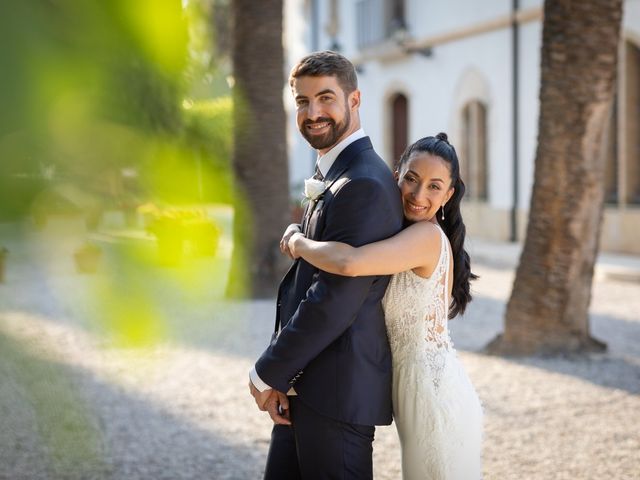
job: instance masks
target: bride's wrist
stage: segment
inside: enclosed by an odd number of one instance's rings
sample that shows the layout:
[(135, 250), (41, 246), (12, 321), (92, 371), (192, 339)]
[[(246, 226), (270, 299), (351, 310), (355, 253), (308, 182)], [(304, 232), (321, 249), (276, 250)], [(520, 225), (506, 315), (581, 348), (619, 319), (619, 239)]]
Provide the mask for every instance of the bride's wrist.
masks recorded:
[(299, 248), (301, 245), (301, 240), (305, 238), (304, 234), (301, 232), (295, 232), (291, 237), (289, 243), (293, 248)]

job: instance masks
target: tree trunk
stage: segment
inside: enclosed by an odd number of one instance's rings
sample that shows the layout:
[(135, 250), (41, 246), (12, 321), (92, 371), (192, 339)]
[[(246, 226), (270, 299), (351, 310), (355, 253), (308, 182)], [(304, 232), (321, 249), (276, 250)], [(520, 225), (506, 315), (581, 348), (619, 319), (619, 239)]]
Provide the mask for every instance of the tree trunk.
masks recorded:
[(234, 110), (234, 148), (232, 161), (236, 180), (236, 192), (239, 198), (236, 204), (234, 220), (234, 247), (231, 272), (227, 294), (232, 297), (244, 296), (263, 297), (275, 296), (278, 283), (289, 261), (279, 253), (279, 241), (288, 221), (288, 167), (286, 149), (286, 120), (283, 103), (284, 71), (284, 56), (282, 39), (283, 25), (283, 0), (265, 0), (258, 2), (247, 0), (233, 0), (231, 5), (232, 31), (232, 59), (235, 84), (233, 88)]
[(588, 315), (593, 275), (603, 211), (605, 154), (607, 122), (614, 96), (619, 35), (622, 13), (622, 0), (546, 0), (544, 10), (541, 76), (539, 131), (535, 165), (535, 175), (526, 238), (511, 297), (507, 306), (504, 333), (491, 342), (488, 347), (489, 352), (518, 355), (579, 352), (605, 349), (605, 345), (590, 337)]

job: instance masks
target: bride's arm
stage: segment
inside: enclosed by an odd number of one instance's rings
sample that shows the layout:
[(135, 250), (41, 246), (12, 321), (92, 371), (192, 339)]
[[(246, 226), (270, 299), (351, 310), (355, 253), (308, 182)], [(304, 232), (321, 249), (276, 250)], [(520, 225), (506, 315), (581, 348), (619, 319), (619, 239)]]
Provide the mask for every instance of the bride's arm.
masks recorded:
[(420, 267), (428, 268), (436, 263), (440, 250), (440, 235), (437, 227), (429, 222), (419, 222), (412, 225), (390, 238), (356, 248), (342, 242), (321, 242), (308, 239), (300, 233), (292, 235), (288, 243), (289, 250), (294, 258), (300, 257), (320, 269), (330, 273), (347, 276), (387, 275)]

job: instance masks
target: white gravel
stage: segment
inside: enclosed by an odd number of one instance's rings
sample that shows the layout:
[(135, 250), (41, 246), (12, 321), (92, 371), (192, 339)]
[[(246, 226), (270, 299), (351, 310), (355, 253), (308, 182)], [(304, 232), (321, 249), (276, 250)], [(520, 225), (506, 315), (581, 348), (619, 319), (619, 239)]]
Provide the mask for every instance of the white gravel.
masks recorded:
[[(166, 270), (119, 263), (111, 252), (105, 257), (101, 275), (85, 276), (74, 273), (70, 254), (78, 239), (70, 227), (48, 229), (47, 235), (13, 231), (0, 225), (0, 243), (11, 249), (6, 284), (0, 284), (0, 479), (189, 479), (261, 479), (269, 439), (270, 419), (256, 408), (247, 391), (247, 372), (267, 342), (273, 323), (273, 301), (226, 303), (214, 299), (221, 289), (219, 260), (192, 260), (187, 271), (173, 275)], [(595, 283), (592, 310), (593, 334), (609, 344), (608, 353), (578, 358), (540, 358), (508, 359), (480, 354), (481, 348), (501, 330), (502, 316), (513, 279), (513, 269), (477, 265), (481, 279), (474, 285), (475, 299), (466, 316), (451, 323), (454, 341), (484, 404), (486, 419), (484, 458), (485, 479), (640, 479), (640, 283), (615, 281), (602, 277)], [(160, 313), (147, 318), (138, 304), (136, 308), (142, 326), (157, 318), (156, 341), (137, 348), (123, 345), (108, 326), (106, 313), (117, 310), (118, 298), (131, 298), (135, 292)], [(400, 460), (394, 426), (378, 429), (374, 446), (375, 479), (400, 479)], [(93, 298), (106, 284), (114, 296)], [(135, 313), (126, 324), (137, 324)]]

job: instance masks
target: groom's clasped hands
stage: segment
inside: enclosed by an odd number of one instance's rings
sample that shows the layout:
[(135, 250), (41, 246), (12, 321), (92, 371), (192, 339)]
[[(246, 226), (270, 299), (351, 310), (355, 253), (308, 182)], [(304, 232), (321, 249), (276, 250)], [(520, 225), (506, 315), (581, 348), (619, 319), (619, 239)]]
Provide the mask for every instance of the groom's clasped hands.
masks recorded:
[(253, 396), (258, 407), (262, 411), (267, 411), (275, 424), (291, 425), (289, 410), (289, 402), (287, 396), (283, 393), (273, 389), (268, 389), (261, 392), (249, 380), (249, 389), (252, 396)]

